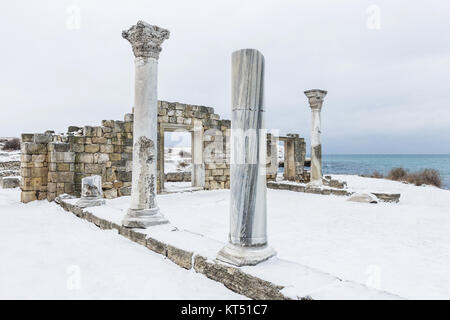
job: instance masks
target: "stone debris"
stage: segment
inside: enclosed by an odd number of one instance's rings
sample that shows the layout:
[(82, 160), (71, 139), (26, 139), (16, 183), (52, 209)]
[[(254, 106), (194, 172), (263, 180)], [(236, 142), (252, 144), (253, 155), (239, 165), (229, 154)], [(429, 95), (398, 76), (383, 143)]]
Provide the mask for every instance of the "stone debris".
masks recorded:
[(377, 197), (375, 195), (366, 193), (354, 193), (347, 199), (348, 201), (364, 203), (378, 203)]
[(4, 189), (7, 189), (16, 188), (20, 186), (20, 178), (16, 177), (2, 177), (4, 178), (0, 178), (0, 187)]
[(83, 208), (95, 206), (99, 206), (105, 204), (105, 200), (103, 198), (102, 184), (102, 180), (101, 176), (97, 175), (86, 177), (82, 179), (82, 187), (81, 198), (77, 201), (77, 206)]

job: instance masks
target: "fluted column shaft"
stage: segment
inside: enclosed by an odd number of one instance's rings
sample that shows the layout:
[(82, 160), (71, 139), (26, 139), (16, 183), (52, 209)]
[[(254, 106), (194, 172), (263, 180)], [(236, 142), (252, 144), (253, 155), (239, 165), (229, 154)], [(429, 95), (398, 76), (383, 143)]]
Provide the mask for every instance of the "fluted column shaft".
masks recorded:
[(232, 53), (232, 106), (230, 172), (230, 223), (229, 244), (218, 254), (218, 259), (237, 265), (253, 265), (267, 259), (276, 253), (267, 247), (266, 170), (267, 145), (266, 144), (267, 134), (264, 121), (264, 56), (255, 49), (244, 49)]

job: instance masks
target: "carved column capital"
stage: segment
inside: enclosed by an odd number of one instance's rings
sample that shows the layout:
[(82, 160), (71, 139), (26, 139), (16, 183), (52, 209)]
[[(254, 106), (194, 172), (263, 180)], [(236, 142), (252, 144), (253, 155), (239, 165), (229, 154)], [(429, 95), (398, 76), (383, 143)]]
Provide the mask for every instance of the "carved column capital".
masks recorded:
[(133, 52), (136, 57), (149, 57), (157, 59), (159, 58), (159, 54), (162, 50), (161, 45), (164, 41), (169, 38), (170, 32), (167, 30), (154, 25), (151, 25), (143, 21), (138, 21), (136, 25), (134, 25), (126, 31), (122, 31), (122, 37), (130, 42), (132, 46)]
[(304, 92), (307, 97), (308, 98), (311, 109), (318, 109), (320, 110), (322, 106), (325, 95), (326, 97), (327, 91), (318, 89), (311, 89), (313, 90), (308, 90)]

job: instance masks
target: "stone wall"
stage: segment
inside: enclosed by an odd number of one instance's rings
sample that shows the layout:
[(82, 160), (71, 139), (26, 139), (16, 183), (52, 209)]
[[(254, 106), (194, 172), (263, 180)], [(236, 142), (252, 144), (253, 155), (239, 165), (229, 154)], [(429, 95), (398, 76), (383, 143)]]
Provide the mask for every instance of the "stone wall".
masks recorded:
[[(106, 198), (130, 195), (131, 187), (133, 137), (133, 114), (126, 114), (123, 121), (105, 120), (98, 126), (70, 126), (67, 133), (56, 134), (52, 131), (33, 134), (22, 134), (21, 155), (21, 202), (27, 202), (39, 199), (53, 200), (59, 195), (64, 193), (79, 196), (81, 191), (81, 179), (87, 176), (96, 175), (102, 176), (102, 188)], [(164, 131), (184, 131), (192, 133), (194, 149), (193, 155), (193, 184), (201, 180), (201, 187), (207, 190), (230, 188), (230, 145), (231, 121), (222, 119), (209, 107), (158, 101), (158, 192), (164, 187)], [(275, 179), (277, 170), (277, 140), (268, 134), (267, 150), (268, 160), (267, 177), (269, 181)], [(298, 162), (299, 170), (303, 173), (303, 163)]]
[(298, 182), (309, 182), (309, 175), (304, 168), (305, 159), (306, 153), (306, 144), (304, 138), (300, 138), (298, 134), (287, 134), (286, 137), (279, 137), (279, 140), (284, 141), (284, 179), (286, 180)]

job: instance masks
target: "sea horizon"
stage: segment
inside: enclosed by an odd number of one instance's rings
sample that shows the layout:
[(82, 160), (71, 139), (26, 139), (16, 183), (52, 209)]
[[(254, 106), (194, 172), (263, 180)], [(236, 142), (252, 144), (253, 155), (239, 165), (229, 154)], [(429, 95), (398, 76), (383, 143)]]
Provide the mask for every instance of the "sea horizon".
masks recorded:
[(323, 174), (346, 174), (369, 175), (376, 171), (385, 175), (393, 168), (401, 167), (411, 172), (414, 172), (429, 168), (437, 170), (440, 174), (442, 179), (442, 188), (450, 190), (450, 154), (323, 154)]

